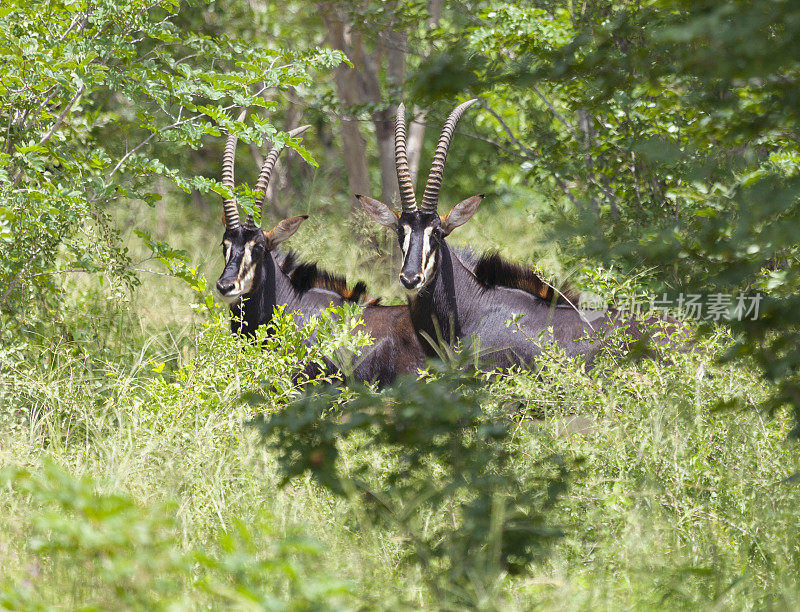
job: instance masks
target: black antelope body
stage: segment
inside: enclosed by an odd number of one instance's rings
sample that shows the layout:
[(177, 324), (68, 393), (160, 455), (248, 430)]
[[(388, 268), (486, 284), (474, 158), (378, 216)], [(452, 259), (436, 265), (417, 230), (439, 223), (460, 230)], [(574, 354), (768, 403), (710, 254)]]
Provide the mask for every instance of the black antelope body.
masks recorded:
[[(619, 326), (629, 325), (634, 338), (641, 335), (637, 325), (612, 311), (590, 322), (585, 320), (576, 303), (552, 289), (530, 270), (506, 262), (495, 255), (484, 257), (474, 266), (447, 244), (446, 237), (456, 228), (470, 220), (482, 199), (482, 195), (473, 196), (458, 203), (443, 217), (436, 212), (446, 156), (457, 123), (462, 113), (477, 100), (471, 100), (456, 107), (445, 123), (435, 153), (421, 206), (417, 206), (406, 155), (404, 106), (399, 104), (395, 135), (396, 166), (400, 188), (402, 210), (399, 215), (383, 203), (367, 196), (356, 195), (368, 214), (377, 222), (396, 231), (403, 255), (403, 263), (399, 278), (407, 292), (412, 321), (417, 331), (433, 340), (451, 343), (461, 338), (479, 351), (483, 358), (499, 366), (530, 365), (541, 350), (541, 341), (555, 341), (569, 356), (584, 355), (589, 360), (603, 345), (597, 337)], [(432, 356), (437, 350), (428, 341), (425, 351)]]
[[(223, 202), (225, 231), (222, 242), (225, 267), (216, 284), (221, 299), (229, 304), (232, 312), (231, 327), (233, 332), (252, 337), (258, 327), (269, 322), (277, 305), (283, 305), (288, 313), (297, 312), (304, 320), (332, 305), (340, 307), (345, 301), (360, 302), (367, 288), (360, 282), (351, 291), (342, 278), (321, 271), (313, 264), (297, 264), (292, 254), (284, 255), (276, 251), (276, 247), (296, 232), (308, 215), (294, 216), (281, 221), (270, 230), (255, 225), (251, 216), (241, 223), (236, 198), (232, 196)], [(407, 306), (381, 306), (373, 302), (366, 305), (362, 317), (365, 326), (373, 338), (373, 345), (364, 348), (365, 354), (355, 366), (353, 376), (358, 380), (390, 384), (399, 373), (414, 372), (423, 365), (425, 356), (421, 345), (415, 333)], [(261, 211), (262, 227), (265, 219), (265, 196), (270, 177), (282, 147), (274, 147), (262, 164), (254, 192)], [(231, 133), (226, 142), (223, 159), (222, 184), (232, 191), (234, 187), (234, 166), (237, 137)], [(290, 137), (296, 137), (310, 126), (304, 126), (288, 132)], [(331, 362), (328, 370), (334, 370)]]

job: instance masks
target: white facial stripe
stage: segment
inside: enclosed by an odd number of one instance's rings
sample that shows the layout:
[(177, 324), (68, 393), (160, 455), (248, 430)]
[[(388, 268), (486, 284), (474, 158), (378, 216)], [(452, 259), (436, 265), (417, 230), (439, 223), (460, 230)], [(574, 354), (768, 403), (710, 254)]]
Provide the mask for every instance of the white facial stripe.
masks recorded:
[(255, 241), (249, 241), (244, 248), (244, 252), (237, 276), (237, 278), (234, 282), (234, 290), (231, 295), (241, 296), (250, 292), (254, 276), (255, 268), (252, 264), (252, 251), (255, 245)]
[(250, 290), (250, 282), (246, 281), (252, 281), (253, 275), (253, 248), (256, 244), (254, 240), (252, 240), (244, 245), (244, 255), (242, 255), (242, 262), (239, 268), (239, 273), (236, 279), (236, 283), (243, 294), (246, 293)]
[(223, 244), (225, 251), (225, 259), (226, 265), (228, 261), (229, 261), (232, 250), (232, 245), (231, 241), (227, 240), (223, 242)]
[(402, 246), (402, 251), (405, 259), (407, 255), (410, 242), (411, 234), (411, 228), (408, 224), (404, 224), (403, 229), (405, 234)]
[(423, 248), (422, 257), (423, 267), (425, 267), (425, 263), (427, 259), (430, 252), (430, 244), (431, 234), (434, 228), (430, 227), (424, 228), (423, 237)]
[(431, 278), (435, 261), (435, 256), (432, 256), (431, 249), (431, 238), (433, 227), (428, 227), (424, 229), (423, 238), (422, 267), (423, 279)]
[(433, 277), (434, 269), (436, 262), (436, 253), (431, 253), (428, 259), (425, 263), (423, 270), (423, 279), (430, 279)]
[(254, 268), (251, 267), (247, 272), (243, 278), (237, 279), (236, 283), (242, 295), (249, 293), (252, 287), (252, 283), (254, 276)]

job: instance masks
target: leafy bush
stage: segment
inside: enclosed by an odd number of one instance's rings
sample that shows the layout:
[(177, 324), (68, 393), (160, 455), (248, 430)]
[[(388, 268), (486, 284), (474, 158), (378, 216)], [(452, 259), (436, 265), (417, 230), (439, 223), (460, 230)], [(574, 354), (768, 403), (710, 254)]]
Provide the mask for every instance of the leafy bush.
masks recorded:
[[(583, 457), (583, 461), (570, 475), (570, 490), (554, 508), (551, 520), (559, 522), (565, 534), (535, 578), (527, 582), (519, 603), (535, 598), (544, 609), (588, 609), (739, 608), (748, 600), (766, 607), (793, 608), (797, 606), (797, 576), (800, 560), (796, 546), (800, 489), (792, 475), (800, 466), (796, 445), (785, 439), (792, 425), (789, 418), (765, 419), (758, 406), (774, 391), (760, 382), (756, 366), (714, 364), (706, 352), (722, 351), (733, 342), (729, 334), (721, 333), (715, 338), (702, 340), (704, 351), (676, 353), (667, 365), (647, 360), (634, 364), (603, 359), (588, 373), (561, 364), (559, 354), (542, 356), (542, 377), (516, 371), (498, 378), (488, 390), (493, 400), (504, 405), (515, 401), (522, 419), (514, 443), (523, 449), (538, 445), (565, 456)], [(524, 422), (532, 412), (543, 420)]]
[[(412, 562), (419, 565), (441, 605), (476, 605), (486, 601), (505, 573), (522, 573), (529, 563), (540, 558), (560, 532), (545, 518), (566, 485), (566, 466), (561, 458), (552, 456), (535, 461), (529, 474), (517, 473), (521, 451), (510, 444), (513, 424), (502, 414), (490, 414), (481, 405), (487, 401), (483, 379), (462, 372), (457, 363), (455, 368), (429, 370), (425, 378), (405, 377), (381, 394), (364, 387), (307, 394), (278, 411), (260, 416), (254, 421), (268, 445), (278, 456), (284, 483), (308, 471), (323, 487), (346, 497), (377, 524), (397, 531), (413, 548)], [(380, 457), (378, 463), (340, 455), (342, 444), (357, 446), (359, 453), (373, 451)], [(450, 517), (440, 522), (430, 518), (444, 515)]]
[[(162, 196), (152, 189), (157, 178), (170, 181), (183, 191), (228, 193), (218, 182), (201, 176), (180, 156), (200, 146), (204, 138), (220, 136), (223, 131), (238, 133), (245, 142), (260, 144), (265, 136), (282, 143), (286, 137), (254, 112), (251, 127), (230, 118), (233, 108), (273, 108), (262, 95), (269, 88), (286, 88), (306, 82), (309, 67), (334, 67), (342, 57), (337, 53), (313, 49), (296, 56), (287, 51), (276, 51), (254, 40), (246, 44), (223, 34), (212, 36), (177, 25), (191, 7), (167, 0), (134, 0), (122, 3), (73, 0), (58, 2), (10, 0), (0, 12), (0, 61), (4, 69), (0, 90), (0, 214), (0, 306), (5, 314), (46, 305), (54, 309), (59, 301), (48, 299), (61, 290), (61, 275), (76, 271), (103, 275), (116, 297), (124, 297), (124, 288), (138, 283), (135, 269), (110, 213), (112, 204), (140, 198), (152, 206)], [(157, 250), (156, 256), (182, 257), (166, 246)], [(243, 203), (253, 208), (249, 190), (242, 188)], [(294, 142), (288, 143), (311, 161), (309, 154)]]
[(139, 505), (126, 493), (102, 493), (97, 483), (88, 478), (76, 478), (49, 461), (36, 471), (6, 469), (0, 476), (0, 482), (10, 495), (29, 497), (37, 509), (14, 525), (18, 544), (15, 551), (4, 551), (6, 558), (24, 557), (28, 570), (5, 576), (0, 584), (0, 604), (7, 609), (40, 609), (56, 603), (69, 608), (120, 609), (169, 609), (175, 606), (232, 606), (251, 609), (315, 609), (332, 607), (350, 593), (345, 583), (317, 573), (312, 564), (321, 551), (318, 544), (299, 533), (283, 538), (274, 537), (271, 517), (265, 516), (253, 524), (235, 523), (228, 532), (221, 531), (201, 550), (185, 546), (172, 504)]

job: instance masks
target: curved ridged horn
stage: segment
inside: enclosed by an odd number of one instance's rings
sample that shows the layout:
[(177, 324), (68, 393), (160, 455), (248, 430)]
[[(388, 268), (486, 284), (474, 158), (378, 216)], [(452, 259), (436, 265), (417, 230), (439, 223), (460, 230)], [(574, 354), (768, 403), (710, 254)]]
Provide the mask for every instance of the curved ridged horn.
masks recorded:
[(395, 153), (396, 169), (400, 193), (402, 210), (412, 212), (417, 209), (413, 182), (410, 173), (407, 156), (406, 133), (405, 110), (404, 104), (400, 103), (397, 109), (397, 113), (395, 123)]
[[(234, 169), (236, 146), (239, 138), (232, 131), (227, 138), (224, 150), (222, 168), (222, 184), (233, 192), (234, 188)], [(223, 201), (224, 219), (226, 228), (235, 229), (240, 225), (240, 221), (237, 203), (235, 196), (227, 198)], [(240, 113), (237, 121), (242, 121), (246, 115), (246, 109)]]
[(464, 111), (475, 103), (478, 99), (472, 99), (457, 106), (449, 115), (444, 125), (435, 153), (423, 196), (421, 210), (425, 212), (436, 212), (443, 175), (444, 166), (451, 140), (457, 123)]
[[(285, 146), (282, 145), (273, 147), (262, 164), (254, 191), (262, 195), (256, 197), (255, 204), (259, 206), (261, 217), (261, 225), (264, 229), (265, 216), (266, 194), (272, 172), (279, 156)], [(288, 132), (289, 138), (295, 138), (312, 126), (310, 125), (303, 125)]]

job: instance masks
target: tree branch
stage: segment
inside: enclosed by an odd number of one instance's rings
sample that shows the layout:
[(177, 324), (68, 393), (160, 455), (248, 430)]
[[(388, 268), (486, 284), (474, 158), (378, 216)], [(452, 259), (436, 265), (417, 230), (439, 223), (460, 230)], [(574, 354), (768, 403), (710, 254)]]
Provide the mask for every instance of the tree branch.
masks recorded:
[(508, 125), (504, 121), (484, 100), (479, 98), (479, 102), (482, 108), (488, 111), (498, 122), (514, 144), (522, 150), (533, 159), (537, 156), (534, 151), (525, 146), (515, 135)]
[[(482, 99), (480, 99), (480, 105), (490, 113), (500, 124), (513, 143), (521, 150), (525, 152), (527, 159), (533, 160), (537, 159), (536, 153), (521, 142), (501, 117)], [(557, 184), (577, 208), (582, 211), (583, 209), (578, 200), (563, 180), (557, 174), (553, 173), (553, 178)]]
[(4, 293), (0, 297), (0, 303), (4, 302), (5, 300), (11, 292), (22, 279), (25, 272), (32, 263), (36, 257), (43, 248), (41, 244), (33, 253), (28, 261), (23, 266), (10, 282)]
[(542, 94), (534, 84), (532, 88), (535, 94), (542, 100), (552, 113), (567, 129), (576, 141), (578, 138), (577, 132), (574, 127), (568, 122)]
[[(40, 146), (44, 145), (53, 135), (63, 122), (66, 116), (77, 101), (86, 89), (86, 85), (84, 83), (79, 89), (73, 97), (68, 103), (45, 136), (37, 143)], [(12, 188), (16, 187), (24, 174), (20, 167), (13, 182)]]

